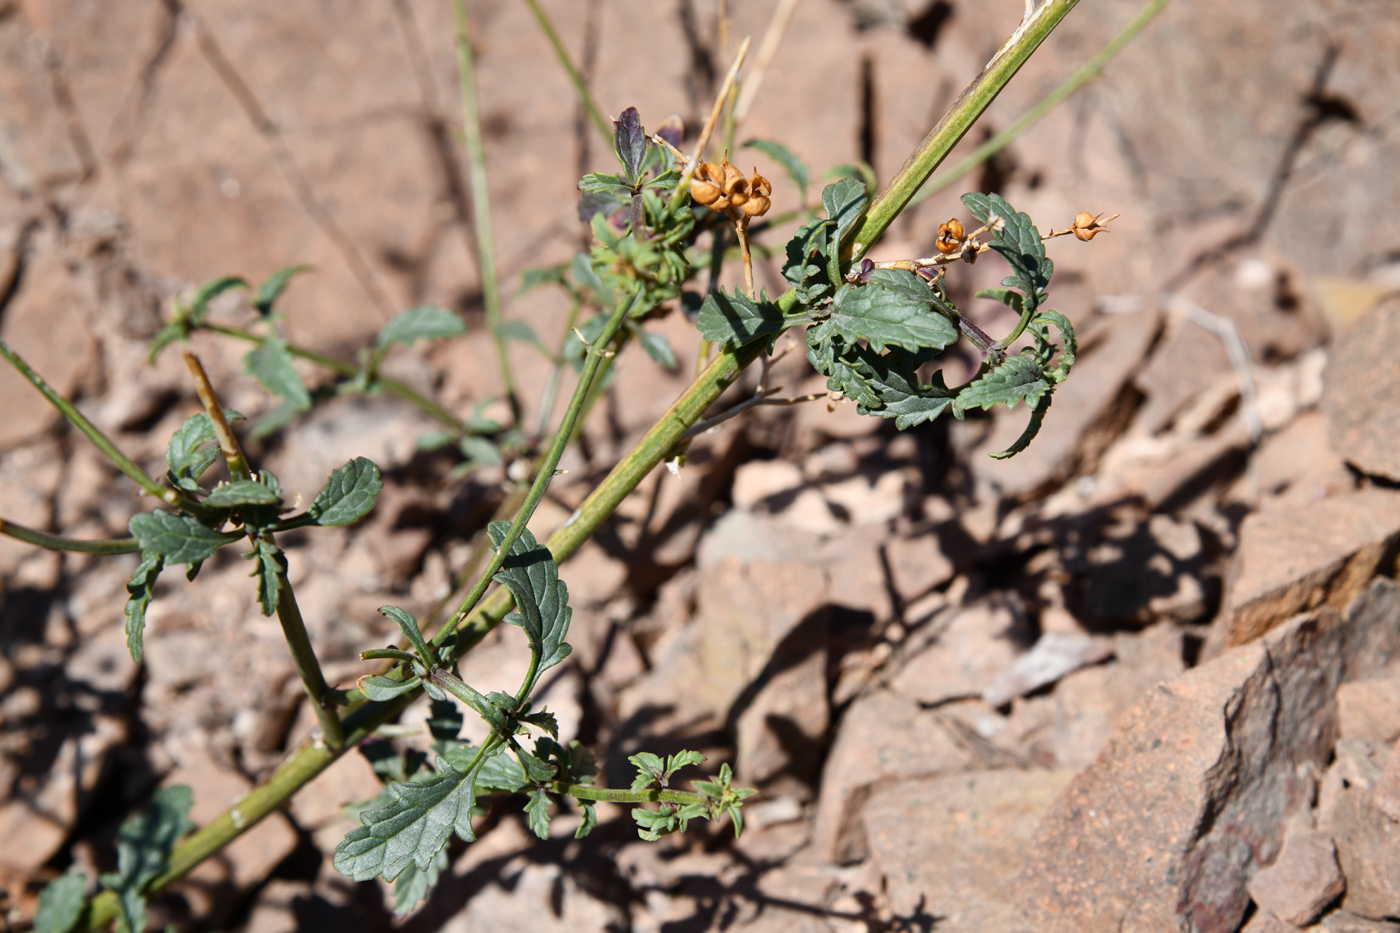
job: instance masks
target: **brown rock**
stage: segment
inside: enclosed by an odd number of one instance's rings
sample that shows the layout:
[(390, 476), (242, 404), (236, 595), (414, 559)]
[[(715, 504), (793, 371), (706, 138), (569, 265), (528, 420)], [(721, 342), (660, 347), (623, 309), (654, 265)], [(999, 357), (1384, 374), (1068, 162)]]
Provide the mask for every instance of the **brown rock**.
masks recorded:
[(1388, 743), (1400, 738), (1400, 677), (1361, 680), (1343, 685), (1337, 692), (1338, 715), (1340, 736), (1345, 739), (1363, 739)]
[(906, 697), (882, 690), (856, 699), (844, 714), (823, 769), (813, 829), (813, 843), (821, 859), (840, 865), (862, 860), (868, 852), (865, 830), (859, 816), (872, 788), (884, 782), (939, 774), (966, 769), (974, 759), (932, 713)]
[(1343, 910), (1328, 915), (1322, 922), (1322, 928), (1329, 933), (1400, 933), (1400, 923), (1393, 923), (1368, 919)]
[(1329, 422), (1332, 444), (1341, 456), (1364, 473), (1400, 480), (1400, 411), (1394, 402), (1400, 395), (1400, 368), (1394, 363), (1400, 351), (1400, 300), (1392, 299), (1376, 307), (1355, 323), (1352, 330), (1333, 345), (1326, 373), (1326, 387), (1322, 406)]
[(1068, 634), (1046, 633), (1041, 636), (1030, 650), (999, 675), (983, 694), (983, 698), (991, 707), (1000, 707), (1015, 699), (1056, 681), (1074, 670), (1100, 662), (1111, 656), (1113, 650), (1111, 640), (1107, 638)]
[[(1292, 508), (1352, 489), (1355, 483), (1343, 460), (1333, 449), (1327, 437), (1328, 420), (1316, 409), (1302, 413), (1281, 430), (1265, 439), (1252, 459), (1258, 473), (1258, 492), (1264, 496), (1261, 507)], [(1246, 475), (1236, 483), (1228, 497), (1240, 501), (1252, 501), (1255, 492), (1249, 488), (1250, 476)]]
[(1400, 653), (1400, 594), (1392, 581), (1379, 580), (1343, 614), (1328, 608), (1297, 618), (1260, 641), (1230, 652), (1158, 688), (1124, 718), (1105, 751), (1052, 806), (1040, 828), (1022, 881), (1021, 898), (1037, 932), (1152, 931), (1188, 926), (1205, 933), (1236, 930), (1249, 900), (1244, 884), (1259, 865), (1279, 852), (1287, 820), (1310, 807), (1314, 787), (1301, 765), (1320, 770), (1331, 751), (1337, 721), (1332, 695), (1339, 683), (1369, 675)]
[(1385, 767), (1377, 782), (1374, 792), (1373, 800), (1377, 809), (1393, 821), (1400, 822), (1400, 755), (1392, 748)]
[(1313, 832), (1287, 838), (1282, 852), (1274, 863), (1257, 872), (1247, 885), (1250, 896), (1259, 907), (1294, 926), (1305, 926), (1313, 922), (1347, 887), (1337, 862), (1336, 849), (1330, 834)]
[(1332, 829), (1342, 870), (1346, 877), (1346, 893), (1342, 904), (1348, 912), (1376, 920), (1400, 916), (1400, 822), (1389, 817), (1377, 807), (1373, 790), (1361, 784), (1353, 784), (1343, 788), (1332, 817)]
[(1224, 604), (1211, 641), (1230, 647), (1250, 642), (1294, 614), (1322, 606), (1343, 607), (1368, 584), (1383, 556), (1400, 534), (1400, 492), (1371, 488), (1337, 496), (1294, 509), (1261, 512), (1247, 517), (1241, 527), (1239, 548), (1227, 583)]
[(889, 784), (873, 794), (863, 810), (873, 859), (885, 876), (891, 908), (896, 916), (935, 916), (940, 933), (978, 933), (1029, 930), (1017, 906), (1018, 870), (1024, 862), (1026, 849), (1047, 806), (1072, 777), (1070, 771), (1000, 770), (968, 772)]
[(1280, 919), (1266, 911), (1260, 910), (1241, 929), (1240, 933), (1298, 933), (1299, 928)]
[(953, 563), (946, 555), (939, 537), (931, 533), (911, 538), (895, 538), (885, 545), (884, 552), (889, 568), (889, 572), (894, 588), (904, 602), (909, 602), (933, 588), (951, 579), (955, 571)]
[(1018, 604), (1003, 601), (986, 600), (958, 609), (938, 632), (932, 643), (905, 660), (890, 686), (892, 690), (925, 704), (933, 704), (961, 697), (980, 696), (1003, 670), (1011, 666), (1027, 647), (1031, 636)]

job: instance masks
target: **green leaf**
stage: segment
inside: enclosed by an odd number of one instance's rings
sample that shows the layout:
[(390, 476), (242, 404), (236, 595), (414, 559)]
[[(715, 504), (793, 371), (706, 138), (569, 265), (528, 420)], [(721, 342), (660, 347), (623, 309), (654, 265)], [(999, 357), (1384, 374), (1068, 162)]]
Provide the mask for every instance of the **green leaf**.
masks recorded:
[(271, 505), (280, 503), (281, 499), (279, 491), (255, 480), (235, 480), (215, 486), (203, 503), (214, 508), (231, 508), (248, 505)]
[(191, 324), (196, 327), (201, 326), (210, 302), (219, 295), (231, 289), (238, 288), (246, 289), (250, 287), (249, 283), (241, 277), (235, 276), (224, 276), (212, 280), (204, 284), (196, 291), (189, 304), (189, 316)]
[(394, 914), (399, 917), (409, 914), (427, 895), (430, 890), (437, 884), (442, 872), (449, 867), (449, 858), (445, 846), (433, 858), (426, 870), (420, 870), (413, 864), (406, 866), (393, 883), (394, 895)]
[(585, 800), (579, 800), (582, 817), (582, 821), (575, 831), (574, 838), (579, 840), (590, 834), (597, 825), (597, 816), (595, 804), (591, 801)]
[(417, 450), (428, 452), (440, 449), (456, 442), (459, 436), (458, 432), (444, 429), (421, 435), (415, 439), (415, 446)]
[[(200, 412), (191, 416), (172, 436), (166, 448), (166, 458), (171, 481), (180, 488), (192, 492), (198, 489), (198, 480), (219, 455), (212, 421), (206, 413)], [(237, 412), (226, 409), (224, 413), (227, 421), (243, 420), (243, 416)]]
[(163, 556), (166, 562), (193, 564), (204, 560), (211, 556), (222, 546), (243, 537), (242, 532), (220, 532), (207, 527), (192, 516), (157, 510), (135, 515), (129, 520), (129, 529), (141, 544), (143, 552), (155, 552)]
[(384, 348), (396, 343), (408, 345), (419, 339), (447, 338), (459, 335), (466, 331), (466, 326), (459, 316), (450, 310), (439, 306), (423, 305), (399, 313), (382, 328), (378, 337), (378, 347)]
[(832, 251), (831, 236), (835, 226), (830, 220), (813, 220), (799, 228), (786, 245), (786, 258), (782, 271), (784, 277), (797, 291), (797, 299), (804, 305), (812, 305), (829, 295), (832, 285), (827, 269), (832, 263), (828, 254)]
[(809, 170), (801, 158), (787, 146), (777, 141), (768, 139), (753, 139), (742, 144), (741, 148), (754, 148), (770, 157), (782, 167), (799, 189), (799, 202), (805, 204), (810, 177)]
[(294, 276), (312, 269), (310, 265), (295, 265), (279, 269), (262, 282), (256, 290), (252, 304), (253, 308), (261, 315), (265, 317), (271, 314), (275, 304)]
[(425, 640), (415, 617), (407, 611), (395, 606), (381, 606), (377, 611), (396, 623), (402, 633), (408, 640), (425, 666), (436, 664), (436, 655)]
[(284, 401), (279, 404), (259, 417), (255, 423), (250, 433), (251, 439), (258, 441), (267, 438), (294, 420), (297, 416), (308, 409), (293, 401)]
[(878, 187), (876, 175), (873, 167), (864, 161), (841, 163), (831, 166), (822, 173), (822, 180), (845, 179), (858, 180), (863, 186), (867, 195), (873, 195)]
[(868, 203), (867, 186), (854, 179), (846, 178), (825, 187), (822, 196), (827, 219), (834, 222), (836, 226), (835, 241), (839, 244), (847, 232), (862, 216)]
[(629, 179), (634, 185), (640, 181), (644, 166), (648, 142), (635, 107), (627, 107), (615, 122), (614, 144), (615, 152)]
[(153, 364), (165, 347), (176, 341), (187, 341), (192, 328), (185, 311), (178, 304), (177, 298), (176, 315), (172, 320), (165, 323), (152, 339), (151, 346), (148, 355), (148, 363)]
[(896, 350), (881, 356), (860, 347), (856, 352), (859, 358), (858, 369), (866, 386), (879, 398), (880, 404), (877, 408), (858, 403), (858, 413), (893, 418), (897, 429), (902, 430), (934, 419), (944, 412), (954, 401), (956, 393), (944, 386), (942, 372), (935, 372), (933, 385), (923, 385), (918, 379), (916, 370), (919, 364)]
[(1061, 383), (1067, 378), (1072, 367), (1076, 360), (1077, 350), (1077, 338), (1071, 322), (1061, 313), (1052, 310), (1038, 312), (1028, 329), (1038, 345), (1038, 354), (1042, 359), (1042, 366), (1048, 366), (1053, 350), (1048, 325), (1053, 324), (1060, 332), (1064, 344), (1058, 365), (1053, 369), (1044, 370), (1045, 377), (1057, 384)]
[(628, 757), (628, 761), (638, 768), (638, 774), (631, 786), (631, 793), (641, 793), (653, 785), (660, 786), (664, 770), (664, 763), (660, 757), (650, 752), (641, 752)]
[(526, 723), (544, 731), (557, 738), (558, 734), (558, 724), (554, 714), (543, 709), (537, 712), (519, 715), (518, 718), (522, 723)]
[(549, 829), (550, 825), (549, 812), (550, 802), (548, 796), (542, 791), (537, 790), (529, 793), (525, 811), (528, 817), (530, 828), (539, 839), (544, 840), (549, 839)]
[(1040, 399), (1051, 387), (1049, 382), (1043, 377), (1039, 361), (1028, 353), (1009, 356), (1000, 364), (979, 377), (960, 390), (953, 406), (953, 413), (960, 419), (968, 409), (977, 408), (989, 410), (999, 404), (1005, 404), (1008, 409), (1014, 408), (1017, 401), (1024, 399), (1029, 406), (1035, 407)]
[[(941, 349), (957, 341), (957, 330), (945, 317), (931, 310), (933, 295), (927, 288), (922, 289), (929, 299), (914, 297), (905, 287), (895, 290), (873, 281), (868, 285), (857, 287), (844, 286), (838, 290), (828, 318), (814, 326), (815, 338), (809, 330), (809, 341), (826, 341), (837, 335), (849, 346), (863, 339), (876, 351), (895, 345), (912, 352), (928, 349)], [(904, 272), (910, 279), (917, 279), (912, 273)]]
[[(509, 752), (507, 747), (503, 746), (479, 766), (476, 782), (477, 794), (504, 793), (515, 793), (527, 787), (530, 783), (519, 763)], [(457, 769), (465, 769), (480, 749), (468, 743), (461, 743), (444, 754)]]
[(379, 469), (372, 461), (358, 456), (333, 472), (325, 485), (314, 500), (309, 512), (317, 524), (323, 526), (345, 525), (354, 522), (372, 510), (383, 487)]
[(1044, 244), (1037, 229), (1027, 214), (1018, 212), (997, 194), (968, 193), (961, 198), (981, 224), (985, 224), (992, 212), (1005, 221), (1003, 229), (997, 232), (992, 241), (992, 248), (1006, 259), (1015, 272), (1000, 283), (1021, 290), (1032, 308), (1038, 307), (1046, 298), (1048, 285), (1053, 274), (1053, 263), (1046, 255)]
[(418, 688), (422, 681), (416, 677), (411, 677), (403, 681), (399, 681), (379, 675), (367, 675), (357, 680), (357, 687), (371, 700), (381, 702), (393, 699)]
[(142, 561), (126, 585), (129, 597), (124, 609), (126, 635), (129, 652), (134, 662), (140, 664), (143, 656), (143, 636), (146, 611), (153, 597), (156, 580), (164, 565), (164, 560), (160, 552), (142, 551)]
[(828, 377), (827, 382), (828, 389), (839, 392), (872, 410), (880, 408), (883, 402), (868, 384), (867, 377), (860, 364), (860, 347), (845, 344), (840, 337), (818, 339), (819, 333), (816, 327), (808, 327), (806, 334), (809, 361), (818, 372)]
[[(571, 617), (567, 586), (558, 578), (558, 568), (548, 548), (538, 544), (530, 530), (524, 529), (512, 547), (501, 569), (494, 579), (510, 590), (515, 598), (517, 610), (506, 616), (505, 621), (521, 627), (527, 635), (532, 652), (538, 659), (534, 674), (534, 682), (526, 684), (521, 696), (528, 696), (541, 674), (562, 661), (571, 652), (571, 646), (565, 641)], [(497, 549), (509, 533), (510, 523), (499, 520), (488, 525), (488, 533)]]
[(1053, 392), (1046, 392), (1032, 410), (1031, 417), (1021, 436), (1009, 447), (1005, 450), (989, 454), (992, 459), (1006, 459), (1027, 448), (1041, 428), (1045, 414), (1050, 407), (1053, 397)]
[(100, 882), (117, 894), (121, 911), (118, 920), (119, 929), (138, 932), (144, 931), (146, 923), (144, 888), (165, 869), (168, 857), (176, 842), (193, 827), (187, 816), (192, 803), (192, 790), (186, 785), (174, 785), (157, 790), (149, 807), (142, 813), (123, 824), (118, 833), (118, 872), (101, 875)]
[(470, 436), (460, 440), (458, 446), (460, 451), (467, 459), (467, 465), (471, 468), (482, 465), (497, 465), (503, 462), (503, 456), (499, 448), (496, 444), (484, 437)]
[(438, 777), (419, 783), (392, 783), (387, 787), (395, 799), (388, 807), (360, 813), (361, 825), (350, 832), (335, 849), (333, 865), (343, 875), (360, 882), (380, 875), (391, 882), (410, 864), (426, 872), (454, 831), (465, 842), (475, 841), (471, 820), (475, 797), (474, 775), (468, 771), (458, 771), (441, 755), (436, 761)]
[(632, 329), (643, 349), (651, 359), (665, 368), (672, 369), (677, 366), (677, 359), (673, 349), (664, 335), (654, 332), (648, 331), (638, 326)]
[(264, 338), (258, 347), (248, 353), (243, 359), (243, 369), (255, 378), (272, 394), (287, 401), (303, 412), (312, 406), (309, 392), (293, 364), (293, 357), (289, 351), (287, 342), (278, 336), (271, 335)]
[(569, 268), (569, 263), (562, 263), (549, 266), (528, 268), (523, 272), (520, 285), (516, 295), (518, 297), (534, 288), (544, 284), (554, 284), (566, 286), (565, 270)]
[(711, 342), (741, 347), (760, 339), (778, 334), (797, 321), (786, 319), (780, 308), (768, 299), (765, 290), (757, 303), (741, 292), (727, 293), (719, 289), (705, 296), (698, 315), (697, 324), (703, 336)]
[(988, 288), (979, 291), (974, 294), (974, 298), (986, 298), (998, 301), (1006, 305), (1018, 314), (1022, 312), (1024, 305), (1022, 293), (1009, 289)]
[(665, 770), (662, 779), (663, 783), (667, 782), (676, 772), (687, 766), (702, 764), (706, 760), (705, 756), (697, 751), (689, 750), (683, 750), (678, 753), (668, 757)]
[(520, 747), (516, 746), (514, 751), (528, 780), (535, 785), (552, 779), (557, 774), (557, 768), (549, 764), (533, 754)]
[(630, 199), (633, 191), (634, 185), (625, 178), (619, 176), (602, 173), (590, 173), (582, 177), (577, 184), (579, 190), (586, 193), (619, 194), (624, 194)]
[(497, 330), (498, 335), (504, 339), (517, 341), (525, 343), (537, 350), (547, 359), (553, 360), (554, 355), (544, 344), (531, 326), (526, 321), (516, 319), (502, 321)]
[(258, 579), (258, 598), (264, 616), (271, 616), (275, 611), (279, 601), (282, 583), (287, 571), (287, 564), (285, 556), (279, 547), (270, 541), (260, 539), (255, 542), (254, 550), (247, 555), (256, 561), (254, 574)]
[[(594, 292), (600, 299), (608, 294), (608, 290), (601, 279), (592, 268), (590, 254), (581, 252), (575, 254), (570, 266), (570, 273), (577, 284)], [(600, 300), (599, 304), (608, 305), (614, 304), (613, 302)]]
[(88, 880), (85, 874), (69, 872), (49, 883), (40, 895), (37, 910), (33, 920), (34, 933), (68, 933), (76, 926), (86, 902), (85, 895)]

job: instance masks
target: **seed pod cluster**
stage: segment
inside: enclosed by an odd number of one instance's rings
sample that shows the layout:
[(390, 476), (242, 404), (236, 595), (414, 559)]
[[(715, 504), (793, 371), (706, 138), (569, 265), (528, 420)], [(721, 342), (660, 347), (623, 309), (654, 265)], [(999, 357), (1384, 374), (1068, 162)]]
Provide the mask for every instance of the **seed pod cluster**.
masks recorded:
[(955, 253), (961, 248), (966, 237), (966, 231), (964, 226), (957, 218), (953, 218), (939, 226), (938, 235), (935, 245), (939, 252), (945, 255)]
[(1072, 228), (1075, 236), (1082, 241), (1088, 241), (1101, 232), (1105, 232), (1108, 228), (1099, 224), (1098, 220), (1103, 214), (1092, 215), (1087, 212), (1081, 212), (1076, 215)]
[(762, 216), (771, 206), (772, 184), (756, 170), (747, 178), (725, 157), (720, 165), (704, 162), (698, 166), (690, 186), (691, 197), (698, 203), (714, 210), (728, 212), (737, 220), (736, 211), (750, 218)]

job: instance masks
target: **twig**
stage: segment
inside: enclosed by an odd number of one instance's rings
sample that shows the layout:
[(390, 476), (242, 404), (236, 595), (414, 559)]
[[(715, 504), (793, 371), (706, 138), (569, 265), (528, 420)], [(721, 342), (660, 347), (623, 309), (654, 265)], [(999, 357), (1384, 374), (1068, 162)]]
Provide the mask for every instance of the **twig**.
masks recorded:
[(227, 420), (216, 393), (198, 357), (193, 352), (185, 351), (183, 355), (188, 370), (195, 384), (196, 390), (210, 420), (222, 454), (231, 475), (238, 479), (250, 479), (251, 471), (246, 458)]
[(689, 196), (689, 184), (700, 161), (741, 66), (746, 56), (751, 41), (751, 37), (746, 37), (736, 54), (735, 58), (720, 87), (711, 110), (691, 155), (688, 158), (681, 177), (671, 199), (671, 205), (673, 209)]

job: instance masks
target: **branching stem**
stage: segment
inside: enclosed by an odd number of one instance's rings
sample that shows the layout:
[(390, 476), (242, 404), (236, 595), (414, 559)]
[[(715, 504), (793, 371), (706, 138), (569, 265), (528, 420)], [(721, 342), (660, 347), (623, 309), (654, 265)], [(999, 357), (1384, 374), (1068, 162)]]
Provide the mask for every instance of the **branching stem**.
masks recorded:
[(141, 548), (139, 542), (133, 538), (110, 540), (81, 540), (46, 533), (0, 518), (0, 534), (49, 550), (112, 555), (139, 552)]

